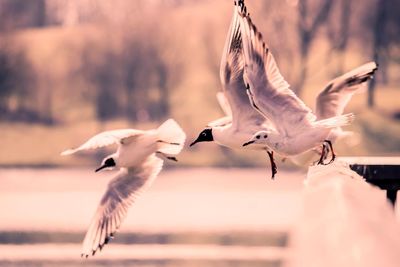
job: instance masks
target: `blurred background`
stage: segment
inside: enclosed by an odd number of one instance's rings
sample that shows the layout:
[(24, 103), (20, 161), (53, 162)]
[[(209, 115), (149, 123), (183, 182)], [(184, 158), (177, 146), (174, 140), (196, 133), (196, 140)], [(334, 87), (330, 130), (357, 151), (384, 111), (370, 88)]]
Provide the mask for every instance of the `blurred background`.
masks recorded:
[[(138, 1), (64, 0), (0, 0), (0, 124), (1, 138), (0, 166), (90, 166), (103, 156), (94, 154), (65, 158), (57, 156), (63, 149), (77, 145), (99, 131), (118, 128), (150, 128), (170, 117), (175, 118), (187, 132), (189, 140), (193, 139), (208, 122), (223, 115), (214, 96), (221, 88), (219, 78), (219, 64), (225, 39), (232, 13), (232, 1), (164, 0)], [(357, 114), (357, 120), (349, 128), (361, 134), (362, 142), (349, 150), (342, 144), (337, 145), (341, 155), (393, 155), (400, 151), (400, 76), (400, 19), (398, 15), (400, 3), (394, 0), (342, 0), (338, 1), (318, 0), (299, 1), (293, 0), (280, 1), (254, 0), (247, 3), (252, 17), (275, 56), (281, 71), (292, 87), (310, 107), (314, 107), (315, 97), (329, 80), (371, 60), (379, 62), (379, 68), (368, 92), (355, 95), (345, 111)], [(184, 153), (180, 164), (191, 166), (250, 166), (262, 164), (266, 159), (251, 152), (239, 152), (204, 143)]]
[[(0, 265), (33, 266), (71, 265), (68, 257), (79, 257), (79, 243), (110, 176), (106, 173), (95, 176), (92, 171), (109, 149), (66, 157), (58, 156), (64, 149), (77, 146), (99, 131), (121, 128), (151, 129), (170, 117), (176, 119), (188, 135), (188, 141), (193, 140), (208, 122), (223, 115), (214, 96), (221, 88), (219, 77), (219, 64), (232, 13), (233, 0), (113, 0), (0, 0), (0, 208), (6, 213), (0, 222), (0, 242), (6, 252), (0, 259)], [(247, 5), (253, 20), (273, 52), (282, 73), (297, 94), (312, 108), (315, 104), (315, 98), (330, 80), (373, 59), (380, 64), (375, 77), (363, 93), (355, 95), (345, 111), (357, 114), (355, 122), (346, 128), (360, 134), (361, 142), (354, 147), (342, 141), (334, 146), (340, 156), (394, 156), (400, 153), (400, 3), (395, 0), (247, 0)], [(127, 244), (202, 244), (256, 246), (280, 248), (286, 246), (286, 232), (295, 221), (305, 169), (309, 166), (294, 166), (288, 161), (278, 164), (281, 171), (276, 182), (270, 183), (268, 159), (263, 153), (230, 150), (211, 143), (202, 143), (179, 154), (179, 164), (167, 163), (168, 170), (162, 172), (156, 184), (132, 213), (137, 217), (128, 217), (120, 243)], [(21, 256), (29, 250), (33, 256), (36, 250), (21, 245), (40, 244), (39, 251), (52, 251), (42, 245), (52, 243), (75, 245), (52, 250), (55, 256), (70, 251), (63, 263), (44, 257), (45, 261), (21, 261)], [(279, 266), (283, 255), (278, 249), (233, 259), (236, 265)], [(165, 260), (162, 255), (143, 265), (233, 265), (231, 255), (242, 255), (228, 250), (225, 262), (191, 261), (185, 263)], [(128, 257), (125, 261), (117, 262), (121, 266), (139, 263)], [(87, 266), (111, 262), (86, 262)], [(258, 167), (243, 170), (238, 167)]]

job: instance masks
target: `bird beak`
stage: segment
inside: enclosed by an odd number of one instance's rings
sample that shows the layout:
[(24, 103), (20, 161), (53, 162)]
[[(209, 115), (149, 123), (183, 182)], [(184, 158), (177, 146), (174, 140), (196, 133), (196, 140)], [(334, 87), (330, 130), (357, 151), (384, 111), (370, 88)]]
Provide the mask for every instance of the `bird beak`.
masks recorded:
[(195, 141), (190, 144), (190, 148), (191, 147), (197, 143), (198, 142), (197, 138)]
[(97, 172), (107, 167), (110, 167), (108, 166), (105, 164), (101, 166), (94, 171)]
[(249, 141), (245, 143), (241, 146), (244, 146), (242, 147), (247, 146), (255, 142), (256, 141), (252, 140), (250, 141)]

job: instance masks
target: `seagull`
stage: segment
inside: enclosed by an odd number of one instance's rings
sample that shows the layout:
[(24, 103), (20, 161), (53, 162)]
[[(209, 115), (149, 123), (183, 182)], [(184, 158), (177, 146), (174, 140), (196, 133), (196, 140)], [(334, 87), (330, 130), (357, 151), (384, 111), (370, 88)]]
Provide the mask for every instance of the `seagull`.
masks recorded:
[[(222, 92), (217, 93), (217, 98), (220, 105), (226, 116), (211, 122), (207, 124), (206, 128), (201, 131), (196, 140), (191, 143), (190, 147), (200, 142), (208, 142), (215, 141), (217, 144), (231, 148), (243, 149), (242, 144), (250, 138), (254, 132), (260, 129), (267, 129), (271, 127), (269, 120), (252, 107), (246, 92), (246, 87), (243, 78), (244, 65), (243, 56), (242, 36), (240, 28), (240, 17), (237, 9), (238, 6), (235, 0), (235, 6), (230, 26), (225, 43), (222, 57), (220, 65), (220, 78), (222, 86)], [(271, 163), (273, 178), (277, 170), (272, 158), (272, 152), (266, 149), (264, 145), (248, 147), (247, 149), (256, 149), (267, 150)]]
[(151, 185), (161, 170), (163, 165), (163, 159), (167, 159), (176, 161), (175, 155), (179, 154), (183, 147), (186, 136), (182, 129), (173, 119), (169, 119), (156, 129), (146, 131), (133, 129), (129, 129), (113, 130), (99, 133), (77, 148), (64, 151), (60, 155), (69, 155), (79, 151), (99, 148), (114, 144), (118, 144), (118, 148), (117, 152), (110, 155), (103, 159), (101, 166), (95, 170), (97, 172), (103, 169), (120, 169), (115, 176), (109, 183), (106, 191), (102, 198), (84, 239), (81, 257), (87, 257), (94, 254), (112, 239), (126, 216), (129, 207), (145, 189)]
[[(333, 152), (332, 144), (328, 137), (332, 129), (346, 125), (352, 122), (354, 115), (350, 113), (344, 115), (334, 116), (324, 119), (318, 120), (316, 116), (312, 111), (301, 99), (297, 97), (281, 74), (271, 52), (264, 42), (261, 34), (251, 20), (246, 7), (243, 1), (239, 1), (240, 9), (240, 28), (242, 35), (244, 63), (245, 62), (243, 78), (245, 82), (250, 102), (257, 111), (272, 122), (274, 127), (259, 130), (242, 146), (255, 145), (264, 145), (268, 148), (285, 157), (293, 156), (315, 148), (320, 145), (329, 146), (331, 150)], [(325, 155), (322, 154), (318, 164), (324, 164), (323, 159)], [(332, 156), (331, 162), (334, 160), (335, 156), (332, 152)]]

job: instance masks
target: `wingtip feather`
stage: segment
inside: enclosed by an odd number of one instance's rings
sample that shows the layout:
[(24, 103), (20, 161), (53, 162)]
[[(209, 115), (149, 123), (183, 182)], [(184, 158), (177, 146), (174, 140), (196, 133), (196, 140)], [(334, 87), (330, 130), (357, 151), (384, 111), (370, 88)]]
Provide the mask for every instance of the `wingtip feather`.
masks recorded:
[(70, 155), (76, 152), (76, 149), (68, 149), (60, 153), (61, 156), (65, 156)]

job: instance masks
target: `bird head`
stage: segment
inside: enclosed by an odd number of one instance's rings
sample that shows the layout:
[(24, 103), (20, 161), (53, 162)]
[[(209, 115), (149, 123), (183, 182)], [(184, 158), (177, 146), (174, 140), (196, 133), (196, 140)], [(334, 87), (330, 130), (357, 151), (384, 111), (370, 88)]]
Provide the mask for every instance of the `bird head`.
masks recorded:
[(115, 161), (114, 157), (110, 156), (103, 159), (101, 166), (94, 171), (97, 172), (105, 168), (112, 168), (116, 166), (116, 159)]
[(214, 141), (213, 135), (212, 132), (212, 128), (206, 128), (201, 132), (195, 141), (190, 144), (190, 146), (192, 146), (197, 143), (200, 142), (207, 142)]
[(264, 131), (260, 131), (254, 134), (251, 139), (247, 142), (243, 144), (243, 146), (247, 146), (253, 144), (265, 144), (265, 143), (268, 138), (270, 134), (270, 132), (263, 130)]

